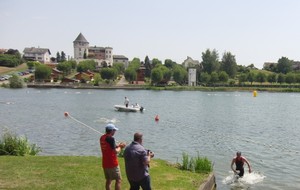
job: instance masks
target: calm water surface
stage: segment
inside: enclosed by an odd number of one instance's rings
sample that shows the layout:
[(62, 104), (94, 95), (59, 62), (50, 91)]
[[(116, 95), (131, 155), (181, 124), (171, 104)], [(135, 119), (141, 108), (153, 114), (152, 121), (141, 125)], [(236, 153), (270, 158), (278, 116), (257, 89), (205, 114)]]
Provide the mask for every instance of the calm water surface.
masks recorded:
[[(283, 189), (287, 190), (300, 189), (300, 128), (299, 124), (300, 116), (300, 94), (294, 93), (275, 93), (259, 92), (257, 98), (253, 97), (251, 92), (211, 92), (189, 91), (103, 90), (44, 89), (31, 89), (26, 88), (17, 90), (5, 89), (0, 89), (0, 134), (7, 128), (19, 134), (26, 135), (31, 142), (39, 145), (43, 149), (42, 155), (91, 155), (100, 156), (99, 143), (98, 145), (99, 134), (91, 130), (69, 118), (64, 117), (64, 113), (68, 112), (71, 116), (103, 133), (106, 122), (113, 121), (120, 129), (116, 134), (116, 140), (130, 142), (134, 132), (140, 131), (144, 133), (144, 146), (155, 152), (155, 157), (167, 160), (171, 162), (181, 162), (183, 152), (195, 157), (199, 154), (207, 157), (214, 162), (214, 170), (216, 175), (218, 189)], [(240, 182), (230, 183), (231, 174), (230, 169), (230, 162), (237, 150), (242, 150), (242, 154), (248, 158), (252, 165), (254, 173), (250, 175), (245, 175), (244, 181)], [(113, 109), (114, 104), (123, 104), (124, 96), (128, 96), (132, 103), (138, 103), (147, 109), (142, 113), (130, 113), (118, 112)], [(160, 118), (159, 122), (153, 121), (157, 114)]]

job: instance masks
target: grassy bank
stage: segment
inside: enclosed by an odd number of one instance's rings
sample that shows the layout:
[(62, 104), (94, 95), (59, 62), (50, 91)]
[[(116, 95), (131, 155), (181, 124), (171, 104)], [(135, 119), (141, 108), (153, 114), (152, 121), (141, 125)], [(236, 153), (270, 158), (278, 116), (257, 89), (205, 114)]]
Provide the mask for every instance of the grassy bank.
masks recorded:
[[(101, 165), (101, 158), (97, 157), (57, 156), (27, 156), (23, 157), (5, 156), (0, 156), (0, 189), (20, 189), (24, 190), (41, 189), (85, 189), (89, 190), (96, 189), (104, 189), (105, 185), (105, 180)], [(187, 190), (197, 189), (209, 174), (200, 174), (187, 171), (182, 171), (162, 160), (154, 159), (151, 164), (150, 172), (153, 189), (158, 190)], [(119, 158), (123, 180), (122, 183), (122, 189), (129, 189), (129, 185), (126, 178), (123, 158)]]

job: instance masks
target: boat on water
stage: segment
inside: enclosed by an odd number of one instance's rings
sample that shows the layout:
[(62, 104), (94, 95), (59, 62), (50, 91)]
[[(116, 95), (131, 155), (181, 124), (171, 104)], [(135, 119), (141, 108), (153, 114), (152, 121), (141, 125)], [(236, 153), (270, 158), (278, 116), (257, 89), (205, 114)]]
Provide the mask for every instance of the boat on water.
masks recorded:
[(137, 112), (139, 111), (141, 112), (145, 109), (141, 106), (135, 105), (131, 105), (127, 107), (124, 105), (114, 105), (114, 107), (117, 111), (128, 112)]

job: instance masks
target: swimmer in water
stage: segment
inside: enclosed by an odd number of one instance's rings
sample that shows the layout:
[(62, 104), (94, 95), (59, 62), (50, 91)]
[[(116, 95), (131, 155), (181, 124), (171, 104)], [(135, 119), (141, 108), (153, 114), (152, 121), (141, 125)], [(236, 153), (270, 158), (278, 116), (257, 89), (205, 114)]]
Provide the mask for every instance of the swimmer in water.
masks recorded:
[[(231, 164), (231, 168), (236, 175), (239, 175), (239, 177), (243, 177), (244, 173), (244, 163), (246, 163), (247, 164), (249, 169), (249, 173), (251, 173), (251, 166), (249, 162), (245, 157), (241, 156), (241, 152), (239, 150), (236, 154), (236, 157), (233, 158)], [(236, 165), (236, 169), (233, 168), (234, 163)]]

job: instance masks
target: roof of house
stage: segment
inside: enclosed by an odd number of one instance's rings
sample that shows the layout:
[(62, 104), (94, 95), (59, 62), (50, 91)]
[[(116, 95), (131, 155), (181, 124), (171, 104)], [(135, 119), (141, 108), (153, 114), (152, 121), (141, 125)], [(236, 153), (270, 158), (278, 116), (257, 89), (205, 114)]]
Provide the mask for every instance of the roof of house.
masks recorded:
[(51, 56), (51, 53), (49, 49), (45, 48), (39, 48), (31, 47), (29, 48), (25, 48), (23, 52), (23, 53), (34, 54), (44, 54), (48, 52)]
[(84, 42), (88, 43), (88, 42), (82, 34), (81, 32), (76, 39), (75, 38), (74, 42)]
[(113, 59), (127, 59), (128, 61), (128, 58), (123, 55), (113, 55)]

